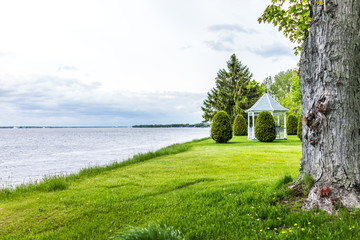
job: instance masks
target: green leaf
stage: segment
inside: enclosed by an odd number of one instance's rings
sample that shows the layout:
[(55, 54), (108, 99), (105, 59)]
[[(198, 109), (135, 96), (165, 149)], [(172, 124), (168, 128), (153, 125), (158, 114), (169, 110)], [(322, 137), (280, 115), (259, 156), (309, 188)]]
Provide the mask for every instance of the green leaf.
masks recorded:
[[(301, 50), (300, 46), (308, 31), (309, 26), (311, 21), (310, 15), (309, 0), (272, 0), (272, 4), (268, 6), (264, 11), (263, 15), (258, 19), (259, 23), (266, 22), (271, 23), (275, 26), (280, 25), (278, 29), (287, 37), (293, 42), (299, 44), (295, 50), (295, 54), (298, 54)], [(287, 8), (283, 8), (285, 2), (288, 2)]]

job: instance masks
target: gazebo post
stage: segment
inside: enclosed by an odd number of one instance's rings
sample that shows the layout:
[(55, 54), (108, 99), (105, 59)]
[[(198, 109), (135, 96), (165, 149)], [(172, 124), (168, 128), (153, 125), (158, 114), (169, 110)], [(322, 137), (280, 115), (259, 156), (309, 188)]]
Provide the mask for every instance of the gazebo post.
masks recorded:
[(252, 132), (251, 131), (251, 126), (250, 117), (250, 113), (248, 113), (248, 139), (251, 139)]
[(287, 136), (286, 122), (286, 112), (284, 112), (284, 137), (286, 140)]
[(280, 132), (280, 115), (277, 115), (277, 125), (279, 129), (278, 136), (279, 139), (281, 135)]
[(252, 119), (253, 117), (252, 126), (252, 139), (255, 139), (255, 114), (256, 113), (252, 112)]

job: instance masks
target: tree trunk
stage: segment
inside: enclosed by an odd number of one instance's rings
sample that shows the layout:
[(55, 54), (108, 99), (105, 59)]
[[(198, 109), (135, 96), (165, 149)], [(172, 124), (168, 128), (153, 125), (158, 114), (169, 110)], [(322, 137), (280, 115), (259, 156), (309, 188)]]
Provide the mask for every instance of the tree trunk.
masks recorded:
[(302, 120), (303, 157), (301, 161), (300, 175), (298, 181), (303, 180), (305, 173), (313, 177), (315, 183), (309, 194), (304, 207), (306, 209), (319, 208), (331, 213), (336, 207), (343, 206), (350, 208), (360, 208), (360, 96), (360, 0), (331, 0), (323, 1), (325, 5), (316, 0), (310, 0), (312, 20), (308, 35), (304, 42), (299, 71), (303, 106)]

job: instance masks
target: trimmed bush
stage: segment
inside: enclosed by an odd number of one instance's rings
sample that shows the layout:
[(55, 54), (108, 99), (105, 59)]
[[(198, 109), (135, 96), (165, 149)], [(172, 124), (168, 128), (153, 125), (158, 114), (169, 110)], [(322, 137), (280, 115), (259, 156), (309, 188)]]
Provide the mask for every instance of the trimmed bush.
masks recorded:
[(259, 141), (264, 142), (273, 142), (276, 137), (276, 130), (275, 123), (274, 119), (272, 115), (269, 111), (264, 111), (259, 114), (259, 115), (256, 120), (255, 125), (255, 136)]
[(287, 130), (287, 134), (290, 135), (297, 135), (297, 132), (298, 120), (295, 115), (292, 115), (292, 114), (288, 116), (286, 126)]
[(232, 137), (232, 125), (230, 119), (228, 115), (225, 111), (220, 111), (215, 114), (213, 118), (213, 122), (211, 128), (211, 138), (217, 142), (218, 143), (225, 143), (229, 141)]
[(298, 138), (301, 140), (302, 140), (302, 125), (301, 116), (298, 120), (297, 133)]
[(245, 118), (240, 114), (238, 114), (235, 119), (234, 124), (234, 135), (237, 136), (242, 136), (247, 135), (247, 126)]

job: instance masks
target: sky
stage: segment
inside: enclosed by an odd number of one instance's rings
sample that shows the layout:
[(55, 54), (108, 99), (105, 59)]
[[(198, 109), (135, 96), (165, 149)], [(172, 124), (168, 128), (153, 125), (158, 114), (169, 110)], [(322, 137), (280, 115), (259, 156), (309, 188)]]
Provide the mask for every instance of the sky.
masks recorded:
[(295, 68), (299, 58), (293, 54), (293, 44), (282, 35), (272, 24), (259, 24), (257, 20), (271, 0), (140, 0), (60, 0), (12, 0), (14, 1), (0, 1), (0, 109), (1, 113), (0, 126), (34, 125), (39, 126), (129, 126), (138, 124), (197, 123), (203, 121), (201, 107), (206, 95), (215, 85), (215, 78), (218, 71), (226, 67), (226, 63), (234, 53), (241, 62), (248, 67), (256, 81), (261, 82), (268, 76), (273, 76), (282, 71)]

